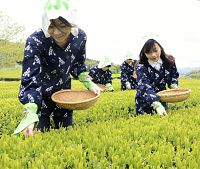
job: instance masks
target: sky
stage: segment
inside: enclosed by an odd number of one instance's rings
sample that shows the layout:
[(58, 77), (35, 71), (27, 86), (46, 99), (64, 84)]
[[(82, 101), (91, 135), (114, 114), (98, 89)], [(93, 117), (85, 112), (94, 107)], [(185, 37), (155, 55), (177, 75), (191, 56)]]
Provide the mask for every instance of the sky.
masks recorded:
[[(152, 34), (155, 39), (162, 45), (166, 52), (174, 56), (176, 60), (176, 64), (178, 68), (193, 67), (200, 67), (200, 24), (199, 20), (200, 14), (200, 0), (74, 0), (77, 7), (77, 20), (78, 26), (86, 32), (87, 36), (86, 52), (87, 58), (98, 60), (100, 60), (105, 56), (109, 56), (112, 62), (116, 64), (120, 64), (123, 62), (125, 54), (129, 51), (131, 51), (135, 59), (138, 59), (139, 52), (146, 39), (143, 37), (150, 38)], [(25, 35), (26, 37), (39, 28), (41, 28), (41, 21), (42, 11), (45, 0), (0, 0), (0, 10), (5, 14), (21, 25), (25, 26)]]

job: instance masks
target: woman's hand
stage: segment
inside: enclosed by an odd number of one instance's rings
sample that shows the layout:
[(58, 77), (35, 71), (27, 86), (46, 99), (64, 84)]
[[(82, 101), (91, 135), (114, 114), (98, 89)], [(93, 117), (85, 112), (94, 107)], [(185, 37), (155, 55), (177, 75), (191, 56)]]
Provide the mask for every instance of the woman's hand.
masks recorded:
[(22, 132), (24, 136), (33, 136), (34, 135), (33, 128), (34, 130), (34, 125), (36, 124), (33, 123), (31, 124), (25, 128)]
[[(36, 115), (34, 116), (38, 116), (36, 114), (37, 109), (37, 105), (34, 103), (29, 103), (25, 105), (23, 110), (23, 114), (27, 117), (25, 118), (29, 118), (26, 116), (30, 116), (30, 113), (34, 113)], [(28, 125), (25, 129), (24, 128), (22, 132), (24, 136), (33, 136), (34, 132), (33, 133), (34, 129), (35, 123), (30, 123), (32, 124)], [(32, 120), (32, 117), (28, 117), (31, 118)], [(37, 120), (38, 119), (34, 120), (37, 121)]]
[(102, 91), (103, 93), (103, 90), (94, 83), (92, 82), (93, 83), (90, 88), (87, 88), (91, 91), (94, 92), (94, 93), (99, 95)]
[(162, 116), (165, 115), (167, 115), (167, 113), (164, 107), (160, 102), (156, 101), (154, 102), (153, 102), (151, 106), (152, 106), (154, 110), (156, 110), (157, 113)]
[(107, 83), (106, 86), (106, 87), (109, 92), (113, 92), (114, 90), (113, 85), (112, 87), (111, 83)]
[(130, 82), (126, 82), (126, 89), (131, 90), (131, 86)]
[(26, 104), (25, 104), (23, 109), (23, 113), (25, 117), (21, 120), (19, 124), (15, 130), (13, 134), (17, 134), (21, 132), (26, 136), (33, 136), (34, 123), (38, 121), (39, 121), (38, 115), (36, 114), (37, 110), (37, 105), (34, 103), (28, 103)]
[(132, 75), (132, 76), (135, 80), (137, 78), (136, 71), (134, 71)]
[(178, 89), (178, 85), (176, 84), (171, 84), (170, 87), (172, 89)]
[(79, 81), (83, 83), (85, 87), (96, 94), (101, 94), (99, 93), (103, 92), (103, 90), (97, 86), (93, 81), (92, 83), (91, 77), (85, 72), (81, 72), (83, 73), (80, 73), (78, 77)]
[(157, 113), (162, 116), (165, 115), (167, 115), (167, 113), (165, 109), (161, 104), (160, 106), (156, 108)]

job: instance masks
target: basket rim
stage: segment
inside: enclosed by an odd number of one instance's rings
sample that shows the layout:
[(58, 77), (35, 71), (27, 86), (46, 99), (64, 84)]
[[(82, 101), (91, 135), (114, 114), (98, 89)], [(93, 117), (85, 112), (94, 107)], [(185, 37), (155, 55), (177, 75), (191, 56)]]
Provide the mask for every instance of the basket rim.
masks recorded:
[(92, 98), (84, 100), (85, 101), (73, 102), (64, 102), (53, 98), (56, 94), (66, 92), (66, 91), (77, 92), (77, 91), (80, 92), (85, 92), (90, 90), (75, 90), (71, 89), (73, 90), (69, 89), (62, 89), (64, 90), (60, 90), (56, 92), (51, 95), (51, 99), (55, 102), (61, 104), (70, 104), (71, 105), (78, 104), (90, 101), (95, 99), (99, 97), (100, 95), (101, 94), (96, 94), (96, 96)]
[[(190, 93), (191, 91), (191, 89), (185, 88), (180, 88), (176, 89), (169, 89), (163, 90), (157, 93), (159, 96), (177, 96)], [(164, 93), (167, 91), (180, 91), (180, 93), (172, 94), (168, 93)]]

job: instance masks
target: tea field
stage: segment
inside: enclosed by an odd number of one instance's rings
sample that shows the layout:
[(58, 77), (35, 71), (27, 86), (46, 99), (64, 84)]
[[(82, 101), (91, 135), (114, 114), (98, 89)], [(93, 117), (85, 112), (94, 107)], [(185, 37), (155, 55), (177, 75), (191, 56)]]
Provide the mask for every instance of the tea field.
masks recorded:
[[(5, 169), (86, 169), (157, 169), (161, 168), (166, 169), (200, 169), (200, 86), (200, 79), (180, 79), (178, 87), (191, 88), (191, 96), (185, 101), (177, 103), (170, 103), (169, 106), (168, 116), (162, 117), (155, 115), (150, 115), (136, 116), (134, 98), (135, 94), (135, 90), (127, 91), (120, 91), (120, 80), (113, 80), (115, 91), (111, 93), (106, 92), (102, 93), (96, 105), (86, 110), (80, 110), (74, 111), (74, 128), (70, 127), (66, 130), (63, 128), (44, 133), (37, 133), (32, 137), (25, 138), (22, 134), (17, 136), (12, 134), (15, 128), (23, 117), (22, 110), (22, 106), (17, 98), (19, 86), (19, 82), (0, 82), (0, 168)], [(83, 85), (79, 82), (73, 79), (72, 84), (72, 89), (84, 89)]]

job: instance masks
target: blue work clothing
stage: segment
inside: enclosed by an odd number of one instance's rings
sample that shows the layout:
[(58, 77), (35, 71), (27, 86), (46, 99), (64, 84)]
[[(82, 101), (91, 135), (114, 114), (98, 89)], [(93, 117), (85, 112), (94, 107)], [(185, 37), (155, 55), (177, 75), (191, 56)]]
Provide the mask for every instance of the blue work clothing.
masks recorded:
[[(178, 80), (179, 74), (178, 72), (175, 64), (173, 64), (170, 71), (166, 70), (166, 69), (162, 64), (159, 71), (152, 67), (149, 63), (144, 63), (146, 64), (138, 64), (137, 69), (137, 84), (135, 100), (136, 109), (136, 113), (138, 114), (142, 114), (146, 113), (150, 114), (153, 113), (153, 109), (151, 105), (154, 101), (160, 101), (160, 97), (155, 94), (158, 92), (164, 90), (166, 90), (166, 84), (167, 84), (169, 88), (171, 84), (177, 84), (178, 86)], [(163, 103), (161, 102), (166, 109), (167, 109), (167, 103)]]
[(93, 82), (97, 84), (102, 84), (106, 85), (108, 83), (112, 84), (112, 71), (110, 70), (103, 71), (102, 69), (97, 67), (98, 66), (93, 66), (95, 67), (91, 67), (89, 71), (89, 75), (92, 79)]
[(86, 71), (85, 58), (86, 60), (85, 49), (86, 39), (86, 35), (84, 31), (80, 29), (77, 36), (70, 34), (68, 42), (64, 48), (62, 48), (56, 44), (54, 40), (50, 37), (46, 38), (42, 30), (39, 29), (27, 38), (24, 53), (24, 58), (22, 68), (22, 76), (20, 89), (19, 94), (19, 99), (22, 104), (33, 102), (38, 105), (38, 114), (39, 118), (43, 116), (49, 117), (50, 115), (55, 116), (60, 116), (64, 117), (68, 115), (67, 114), (73, 112), (70, 110), (66, 110), (59, 107), (51, 100), (51, 95), (55, 92), (64, 89), (71, 88), (70, 73), (76, 80), (79, 74)]
[(126, 62), (124, 61), (121, 66), (121, 90), (126, 90), (126, 82), (129, 82), (131, 86), (131, 89), (135, 89), (137, 85), (136, 84), (136, 79), (132, 77), (133, 75), (134, 70), (136, 69), (135, 66), (135, 62), (137, 61), (132, 62), (132, 64), (130, 65)]

